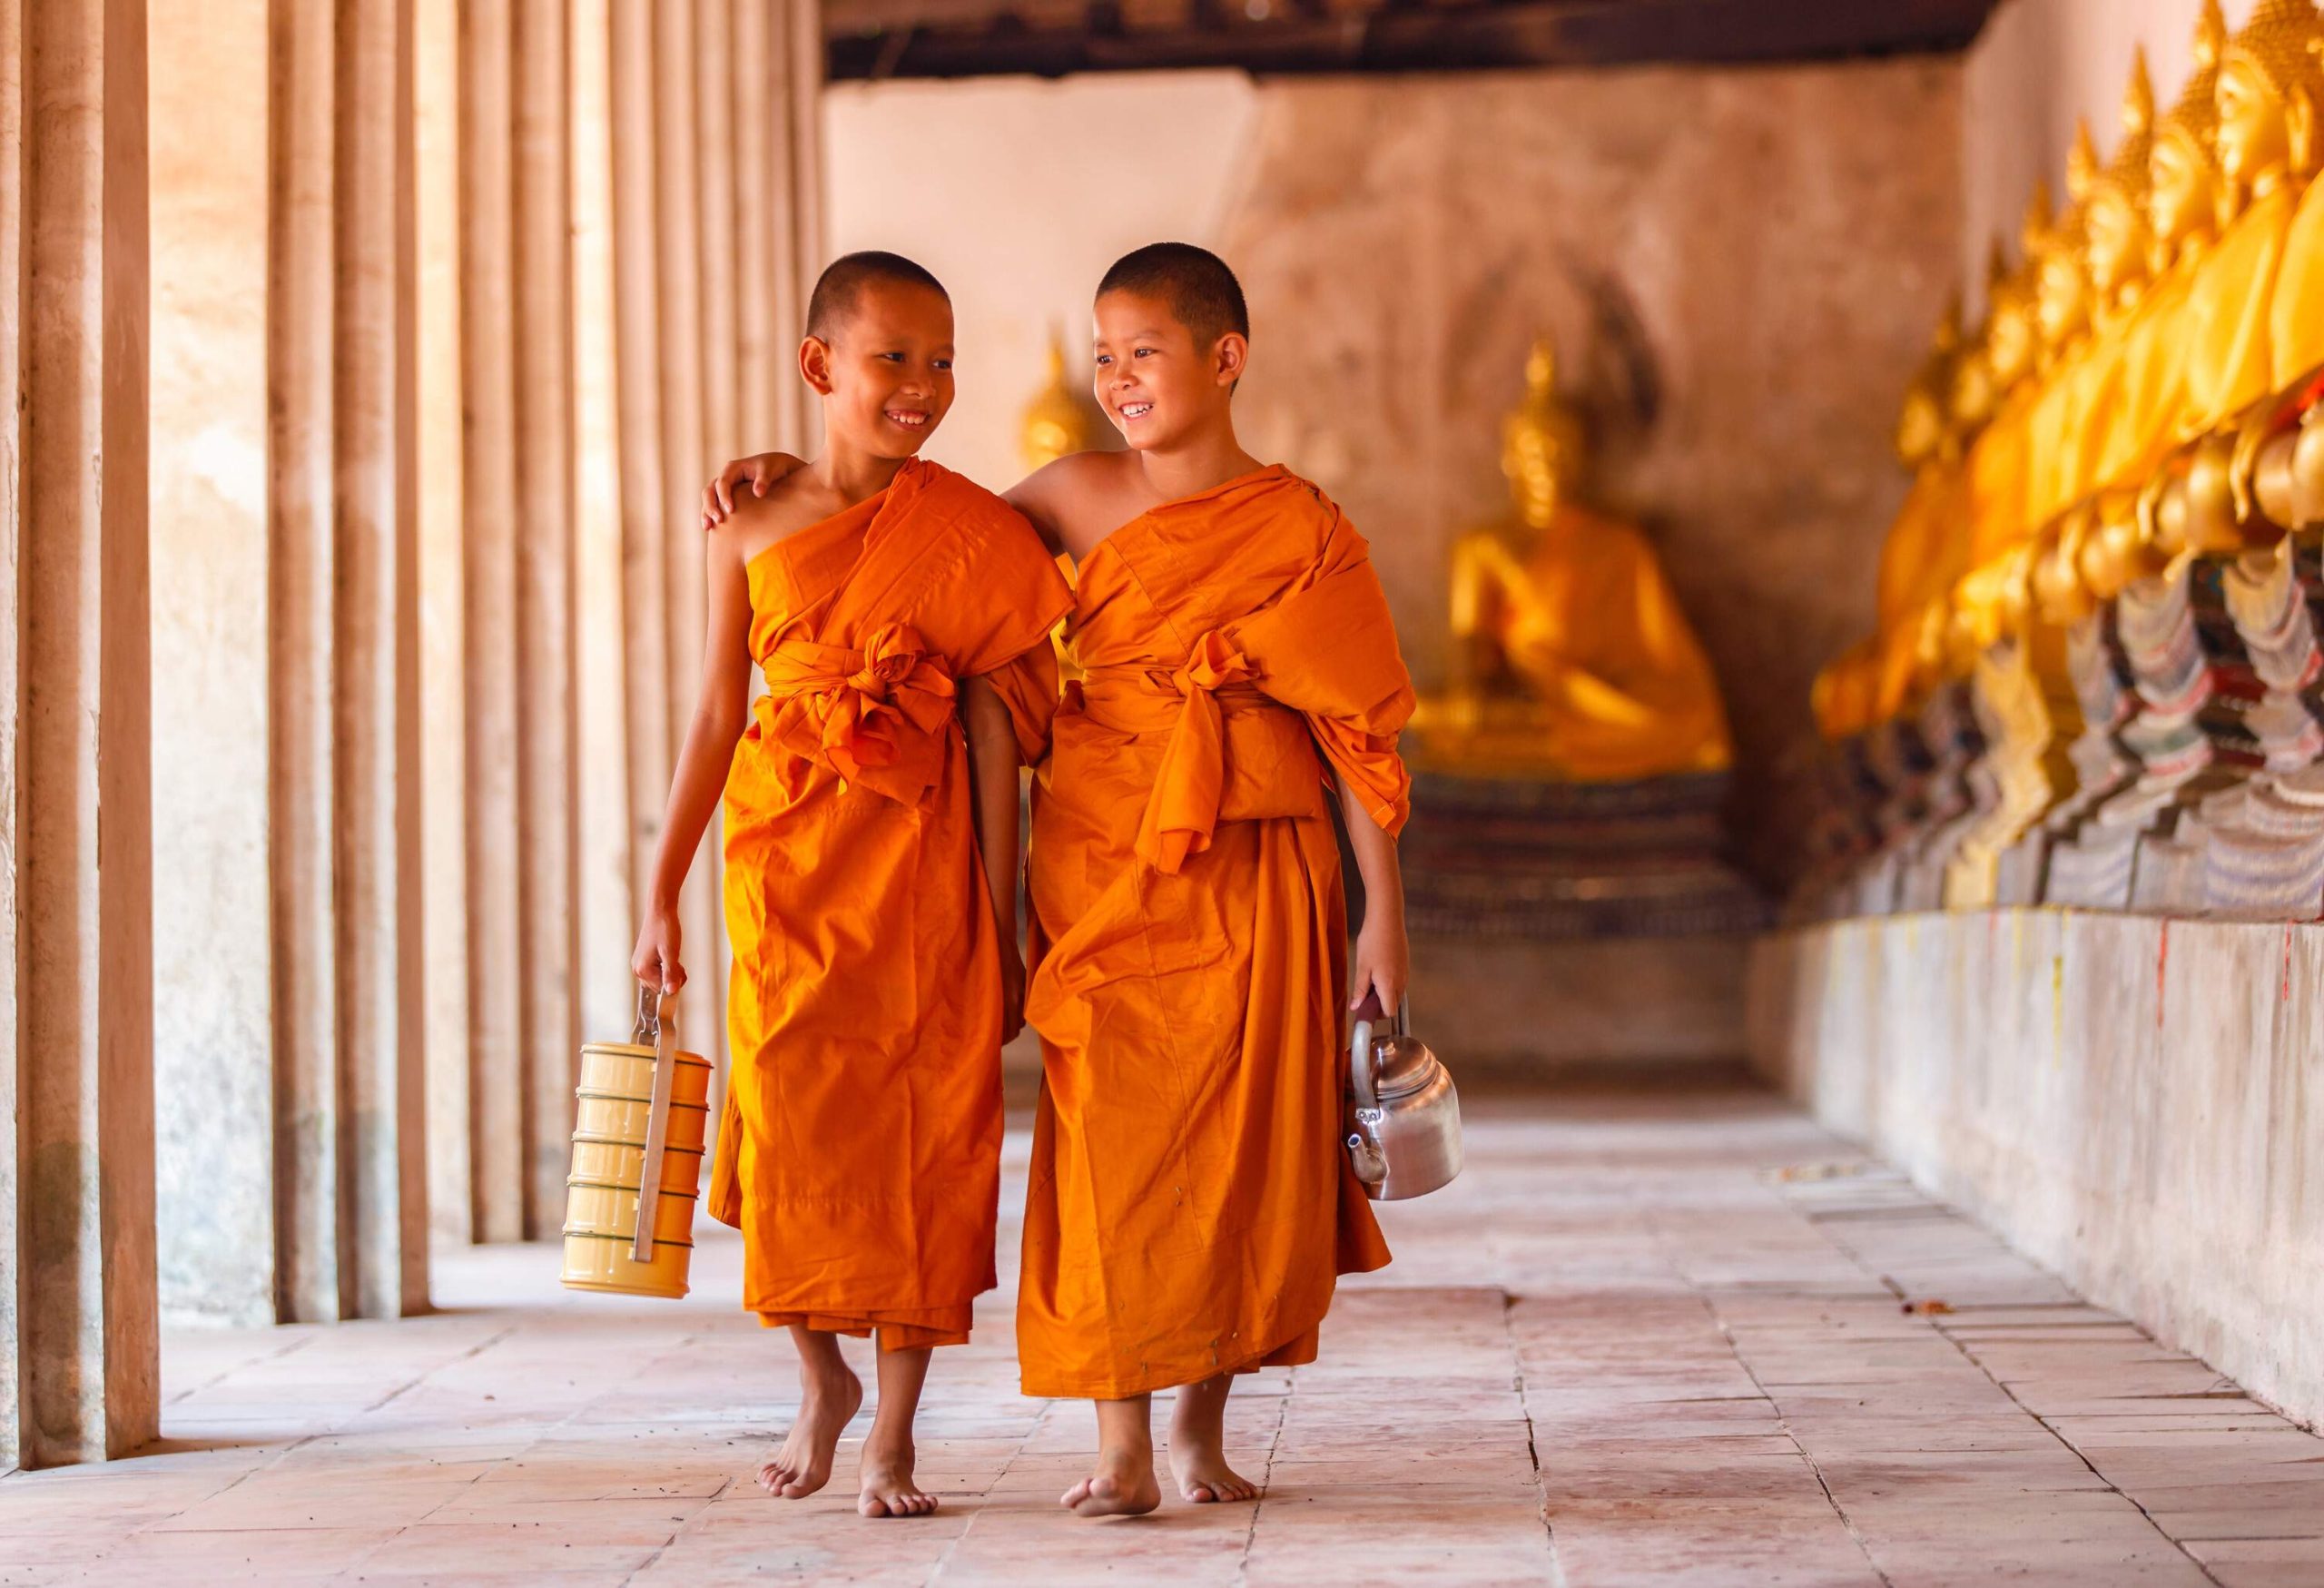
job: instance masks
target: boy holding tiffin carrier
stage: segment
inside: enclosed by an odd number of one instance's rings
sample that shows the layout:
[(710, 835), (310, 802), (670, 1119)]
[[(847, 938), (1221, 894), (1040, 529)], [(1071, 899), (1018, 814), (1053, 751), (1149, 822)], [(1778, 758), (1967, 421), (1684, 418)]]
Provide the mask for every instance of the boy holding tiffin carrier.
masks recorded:
[[(1069, 607), (1070, 594), (1027, 520), (990, 493), (915, 456), (953, 402), (950, 299), (926, 270), (891, 254), (845, 256), (825, 271), (812, 296), (800, 370), (822, 403), (823, 454), (733, 514), (710, 538), (708, 630), (700, 696), (675, 776), (633, 969), (650, 986), (682, 984), (676, 900), (709, 817), (723, 794), (726, 921), (734, 955), (728, 1018), (734, 1065), (711, 1187), (711, 1212), (745, 1236), (744, 1304), (769, 1327), (788, 1327), (800, 1353), (803, 1402), (791, 1435), (757, 1476), (771, 1494), (799, 1499), (828, 1482), (837, 1440), (863, 1397), (835, 1336), (878, 1333), (878, 1406), (862, 1453), (859, 1508), (867, 1517), (925, 1514), (937, 1502), (913, 1483), (912, 1421), (932, 1347), (967, 1340), (974, 1297), (992, 1287), (1001, 1118), (1000, 1048), (1023, 1022), (1016, 902), (1020, 746), (1038, 748), (1057, 687), (1048, 632)], [(748, 672), (756, 665), (767, 687), (753, 706)]]
[[(1044, 1072), (1030, 1172), (1017, 1334), (1025, 1394), (1094, 1399), (1101, 1445), (1095, 1470), (1061, 1499), (1082, 1516), (1140, 1514), (1159, 1504), (1148, 1408), (1154, 1390), (1177, 1388), (1168, 1454), (1180, 1493), (1196, 1502), (1246, 1500), (1257, 1490), (1225, 1459), (1224, 1411), (1236, 1373), (1313, 1360), (1337, 1275), (1384, 1267), (1388, 1251), (1341, 1146), (1345, 909), (1327, 799), (1338, 799), (1368, 894), (1348, 1001), (1396, 1008), (1409, 974), (1394, 837), (1408, 814), (1408, 779), (1394, 744), (1414, 700), (1365, 542), (1316, 487), (1241, 449), (1230, 403), (1249, 356), (1249, 324), (1240, 288), (1224, 262), (1199, 248), (1164, 242), (1126, 255), (1106, 275), (1095, 301), (1095, 392), (1128, 449), (1059, 459), (1007, 495), (1078, 568), (1067, 646), (1084, 673), (1059, 706), (1036, 784), (1029, 867), (1033, 972), (1026, 1014), (1043, 1038)], [(731, 466), (708, 493), (712, 518), (744, 480), (763, 491), (791, 460), (771, 454)]]

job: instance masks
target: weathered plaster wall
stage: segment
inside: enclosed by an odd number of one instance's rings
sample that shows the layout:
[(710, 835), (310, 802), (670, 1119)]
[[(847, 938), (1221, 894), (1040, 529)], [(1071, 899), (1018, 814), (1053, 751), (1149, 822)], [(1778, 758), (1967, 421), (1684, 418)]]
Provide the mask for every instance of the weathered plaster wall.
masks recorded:
[(2166, 1344), (2191, 1352), (2305, 1421), (2324, 1414), (2324, 927), (2200, 923), (2043, 910), (1887, 918), (1770, 935), (1756, 950), (1751, 975), (1751, 1046), (1756, 1067), (1831, 1125), (1894, 1161), (1931, 1193), (1965, 1208), (2098, 1303), (2131, 1315)]

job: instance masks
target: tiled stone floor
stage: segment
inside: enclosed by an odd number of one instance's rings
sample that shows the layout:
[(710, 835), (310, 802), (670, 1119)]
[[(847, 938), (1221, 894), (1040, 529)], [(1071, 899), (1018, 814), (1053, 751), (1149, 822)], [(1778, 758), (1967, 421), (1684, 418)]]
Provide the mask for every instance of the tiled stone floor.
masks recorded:
[(706, 1238), (685, 1304), (623, 1303), (560, 1293), (549, 1248), (461, 1250), (438, 1263), (440, 1315), (399, 1323), (171, 1336), (164, 1446), (133, 1461), (0, 1478), (0, 1583), (194, 1583), (212, 1581), (717, 1584), (732, 1583), (1292, 1583), (1836, 1584), (2324, 1584), (2324, 1446), (2204, 1367), (2078, 1299), (1984, 1233), (1759, 1093), (1700, 1090), (1471, 1099), (1468, 1174), (1441, 1196), (1384, 1210), (1398, 1262), (1343, 1291), (1316, 1366), (1259, 1376), (1237, 1392), (1232, 1421), (1241, 1461), (1269, 1485), (1256, 1507), (1167, 1506), (1145, 1521), (1083, 1524), (1054, 1507), (1093, 1445), (1088, 1409), (1016, 1395), (1004, 1288), (984, 1310), (977, 1345), (940, 1355), (923, 1417), (922, 1476), (946, 1501), (933, 1519), (865, 1523), (852, 1511), (852, 1439), (834, 1487), (804, 1503), (766, 1499), (744, 1475), (791, 1408), (787, 1347), (735, 1314), (736, 1245)]

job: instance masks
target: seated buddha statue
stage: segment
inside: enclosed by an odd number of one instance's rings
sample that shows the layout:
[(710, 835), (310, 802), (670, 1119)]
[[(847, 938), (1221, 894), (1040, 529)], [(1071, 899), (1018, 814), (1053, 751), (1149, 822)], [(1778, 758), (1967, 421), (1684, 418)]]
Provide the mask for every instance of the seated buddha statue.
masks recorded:
[(2296, 360), (2304, 340), (2299, 323), (2310, 315), (2293, 311), (2280, 361), (2276, 344), (2278, 287), (2282, 281), (2308, 281), (2312, 261), (2290, 257), (2296, 244), (2313, 255), (2324, 231), (2299, 236), (2305, 163), (2313, 157), (2315, 107), (2324, 90), (2315, 50), (2324, 30), (2313, 0), (2260, 0), (2243, 29), (2230, 37), (2221, 54), (2215, 91), (2217, 154), (2222, 183), (2221, 232), (2199, 262), (2191, 283), (2187, 325), (2187, 398), (2176, 429), (2190, 447), (2148, 487), (2153, 508), (2188, 554), (2233, 553), (2274, 536), (2251, 512), (2250, 484), (2253, 423), (2280, 386), (2281, 365)]
[(1027, 472), (1036, 471), (1062, 456), (1099, 447), (1106, 424), (1086, 387), (1078, 388), (1067, 378), (1065, 352), (1060, 336), (1053, 330), (1048, 345), (1046, 383), (1023, 411), (1019, 437), (1019, 453)]
[(1820, 735), (1833, 743), (1862, 732), (1903, 709), (1911, 685), (1921, 616), (1928, 603), (1948, 592), (1957, 573), (1960, 449), (1949, 422), (1948, 405), (1955, 368), (1963, 356), (1958, 296), (1940, 323), (1931, 352), (1907, 386), (1894, 435), (1895, 456), (1911, 475), (1912, 484), (1883, 541), (1876, 587), (1875, 632), (1832, 659), (1817, 676), (1812, 698)]
[(1642, 532), (1575, 500), (1585, 454), (1581, 424), (1557, 392), (1553, 350), (1544, 342), (1536, 344), (1526, 367), (1527, 396), (1504, 424), (1502, 466), (1513, 496), (1513, 516), (1462, 537), (1452, 554), (1451, 689), (1424, 705), (1415, 723), (1423, 760), (1444, 769), (1502, 772), (1577, 782), (1623, 781), (1726, 769), (1733, 760), (1725, 711), (1707, 658)]
[(2220, 113), (2238, 124), (2224, 135), (2253, 171), (2254, 187), (2278, 181), (2299, 193), (2268, 313), (2271, 398), (2252, 411), (2240, 443), (2234, 467), (2237, 506), (2247, 518), (2256, 504), (2281, 528), (2307, 528), (2324, 522), (2324, 315), (2316, 307), (2324, 301), (2324, 182), (2315, 175), (2324, 150), (2317, 122), (2324, 102), (2324, 25), (2308, 5), (2267, 7), (2231, 49), (2221, 79)]

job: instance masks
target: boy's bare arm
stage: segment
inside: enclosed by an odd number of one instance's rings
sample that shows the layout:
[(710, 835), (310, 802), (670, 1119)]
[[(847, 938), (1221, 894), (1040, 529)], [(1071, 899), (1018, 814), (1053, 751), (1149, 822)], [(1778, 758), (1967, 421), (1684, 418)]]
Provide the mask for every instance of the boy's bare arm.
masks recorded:
[(641, 981), (673, 992), (684, 983), (676, 904), (704, 833), (718, 804), (748, 709), (750, 661), (748, 648), (750, 608), (743, 562), (730, 534), (713, 537), (708, 557), (708, 623), (697, 702), (675, 772), (655, 859), (645, 914), (633, 959), (633, 971)]
[(1008, 708), (987, 678), (972, 676), (962, 685), (962, 716), (970, 751), (973, 816), (990, 905), (1000, 943), (1004, 981), (1003, 1041), (1010, 1041), (1021, 1031), (1025, 973), (1019, 942), (1017, 899), (1019, 847), (1019, 745)]
[(1365, 915), (1355, 946), (1350, 1009), (1361, 1003), (1367, 991), (1376, 992), (1383, 1012), (1393, 1014), (1409, 985), (1409, 947), (1405, 930), (1403, 890), (1396, 842), (1376, 823), (1364, 797), (1337, 772), (1334, 773), (1345, 824), (1365, 893)]
[(1005, 499), (1030, 520), (1053, 555), (1086, 556), (1108, 531), (1134, 515), (1134, 503), (1123, 488), (1124, 463), (1131, 454), (1086, 451), (1064, 456), (1041, 468), (1003, 495)]

